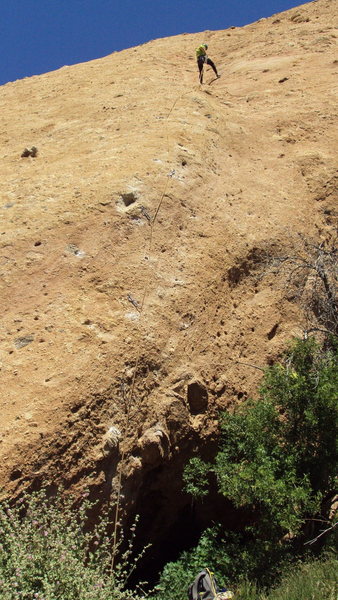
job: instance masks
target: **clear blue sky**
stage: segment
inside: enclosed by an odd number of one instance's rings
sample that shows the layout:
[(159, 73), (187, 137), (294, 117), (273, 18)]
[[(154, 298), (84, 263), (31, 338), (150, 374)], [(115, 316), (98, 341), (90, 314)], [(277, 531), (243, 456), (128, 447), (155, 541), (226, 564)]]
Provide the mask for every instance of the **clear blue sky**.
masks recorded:
[(158, 38), (185, 33), (193, 33), (201, 31), (225, 29), (232, 25), (241, 26), (301, 4), (303, 0), (42, 0), (0, 0), (0, 84), (57, 69), (63, 66), (87, 61)]

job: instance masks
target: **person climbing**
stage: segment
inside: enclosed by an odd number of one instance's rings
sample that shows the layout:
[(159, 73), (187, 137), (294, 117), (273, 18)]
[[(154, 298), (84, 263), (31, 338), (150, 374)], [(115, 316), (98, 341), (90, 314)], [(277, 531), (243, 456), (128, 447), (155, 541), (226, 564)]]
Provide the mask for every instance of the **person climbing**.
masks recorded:
[(221, 77), (220, 76), (214, 63), (207, 55), (206, 50), (208, 49), (208, 45), (204, 43), (202, 44), (196, 48), (196, 52), (197, 62), (199, 70), (199, 80), (202, 85), (203, 81), (203, 70), (204, 64), (207, 64), (211, 66), (217, 78)]

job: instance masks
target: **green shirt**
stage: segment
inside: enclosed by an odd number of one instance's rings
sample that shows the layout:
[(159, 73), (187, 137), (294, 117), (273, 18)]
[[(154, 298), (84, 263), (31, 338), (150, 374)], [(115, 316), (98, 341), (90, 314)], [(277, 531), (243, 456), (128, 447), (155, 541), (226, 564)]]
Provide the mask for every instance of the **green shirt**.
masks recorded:
[(205, 46), (201, 45), (200, 46), (196, 48), (196, 56), (197, 58), (201, 56), (205, 56), (206, 54)]

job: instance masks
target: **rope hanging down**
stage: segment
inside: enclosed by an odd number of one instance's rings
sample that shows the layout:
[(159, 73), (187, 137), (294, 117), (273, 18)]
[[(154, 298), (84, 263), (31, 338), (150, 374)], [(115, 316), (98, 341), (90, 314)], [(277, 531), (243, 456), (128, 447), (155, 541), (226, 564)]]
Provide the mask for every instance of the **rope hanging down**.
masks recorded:
[[(115, 512), (113, 536), (113, 547), (111, 565), (111, 573), (113, 570), (117, 553), (118, 543), (117, 535), (118, 531), (120, 512), (122, 481), (122, 475), (126, 454), (126, 445), (124, 444), (119, 465), (117, 488), (116, 507)], [(133, 375), (129, 392), (126, 399), (126, 405), (127, 409), (124, 430), (127, 431), (130, 424), (131, 412), (134, 396), (136, 381), (136, 377), (141, 356), (142, 346), (142, 342), (139, 341)], [(157, 219), (160, 210), (165, 196), (166, 196), (170, 181), (175, 173), (173, 168), (167, 175), (165, 184), (155, 211), (154, 216), (150, 221), (150, 228), (149, 247), (148, 256), (152, 251), (153, 234)], [(144, 289), (141, 303), (139, 303), (128, 293), (128, 299), (135, 307), (139, 313), (139, 318), (138, 323), (140, 329), (141, 320), (144, 310), (146, 299), (150, 284), (150, 277)], [(167, 148), (168, 156), (170, 151), (169, 144), (168, 120), (178, 101), (191, 92), (189, 91), (176, 98), (169, 111), (166, 118), (166, 128)]]
[[(117, 487), (116, 508), (115, 513), (113, 537), (113, 548), (111, 566), (111, 571), (113, 571), (118, 545), (117, 535), (118, 531), (120, 511), (122, 482), (122, 474), (126, 456), (126, 445), (124, 444), (119, 465), (119, 469)], [(133, 403), (136, 382), (136, 378), (142, 350), (142, 342), (140, 339), (138, 347), (133, 375), (129, 392), (126, 399), (127, 410), (124, 430), (127, 431), (129, 428), (131, 416), (131, 410)], [(171, 169), (167, 175), (165, 184), (155, 211), (153, 218), (150, 220), (148, 213), (146, 217), (150, 224), (149, 250), (147, 254), (150, 256), (152, 251), (153, 237), (154, 230), (161, 207), (168, 190), (169, 184), (175, 173), (175, 169)], [(139, 315), (138, 323), (139, 329), (143, 314), (150, 283), (150, 277), (144, 289), (141, 303), (139, 303), (128, 293), (128, 298), (138, 311)], [(169, 118), (178, 102), (192, 91), (190, 89), (176, 98), (171, 107), (166, 117), (165, 123), (166, 127), (167, 151), (169, 157), (170, 152), (169, 141), (168, 122)]]

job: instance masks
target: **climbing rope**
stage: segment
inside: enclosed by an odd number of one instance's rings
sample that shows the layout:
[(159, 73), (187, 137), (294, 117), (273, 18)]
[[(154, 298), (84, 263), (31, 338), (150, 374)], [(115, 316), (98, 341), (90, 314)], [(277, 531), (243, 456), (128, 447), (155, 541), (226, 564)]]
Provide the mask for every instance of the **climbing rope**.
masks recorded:
[[(121, 501), (122, 481), (122, 476), (126, 453), (126, 444), (124, 444), (119, 465), (115, 514), (113, 536), (113, 548), (111, 566), (111, 572), (113, 571), (118, 545), (118, 541), (117, 537), (118, 531)], [(139, 342), (130, 389), (126, 401), (126, 415), (124, 428), (125, 432), (129, 429), (130, 421), (136, 382), (136, 378), (142, 350), (142, 341)], [(167, 193), (170, 181), (174, 171), (170, 171), (166, 177), (166, 181), (153, 217), (150, 222), (150, 226), (149, 249), (147, 254), (150, 256), (152, 251), (153, 235), (158, 215), (165, 197)], [(175, 99), (165, 119), (166, 128), (167, 150), (168, 156), (170, 152), (169, 143), (168, 120), (179, 100), (191, 92), (186, 92)], [(144, 289), (141, 303), (136, 307), (139, 313), (139, 329), (143, 314), (150, 283), (150, 277)]]
[[(126, 456), (126, 444), (124, 444), (119, 463), (117, 487), (117, 494), (116, 498), (113, 537), (113, 548), (111, 566), (111, 571), (113, 571), (118, 545), (118, 532), (121, 502), (122, 480), (123, 469)], [(135, 390), (137, 373), (141, 357), (142, 347), (142, 340), (140, 340), (138, 346), (132, 379), (130, 389), (126, 401), (126, 414), (124, 430), (126, 432), (129, 428)], [(150, 221), (150, 228), (149, 247), (147, 255), (151, 255), (153, 244), (153, 235), (158, 216), (162, 206), (164, 198), (167, 194), (169, 185), (175, 172), (173, 168), (167, 175), (165, 184), (154, 213), (153, 217)], [(191, 93), (191, 90), (183, 93), (175, 99), (166, 117), (165, 123), (166, 131), (167, 149), (168, 157), (170, 153), (168, 123), (169, 118), (179, 101), (187, 95)], [(136, 306), (139, 313), (139, 329), (143, 315), (150, 284), (150, 277), (144, 289), (141, 303)], [(135, 305), (135, 301), (130, 300)]]

